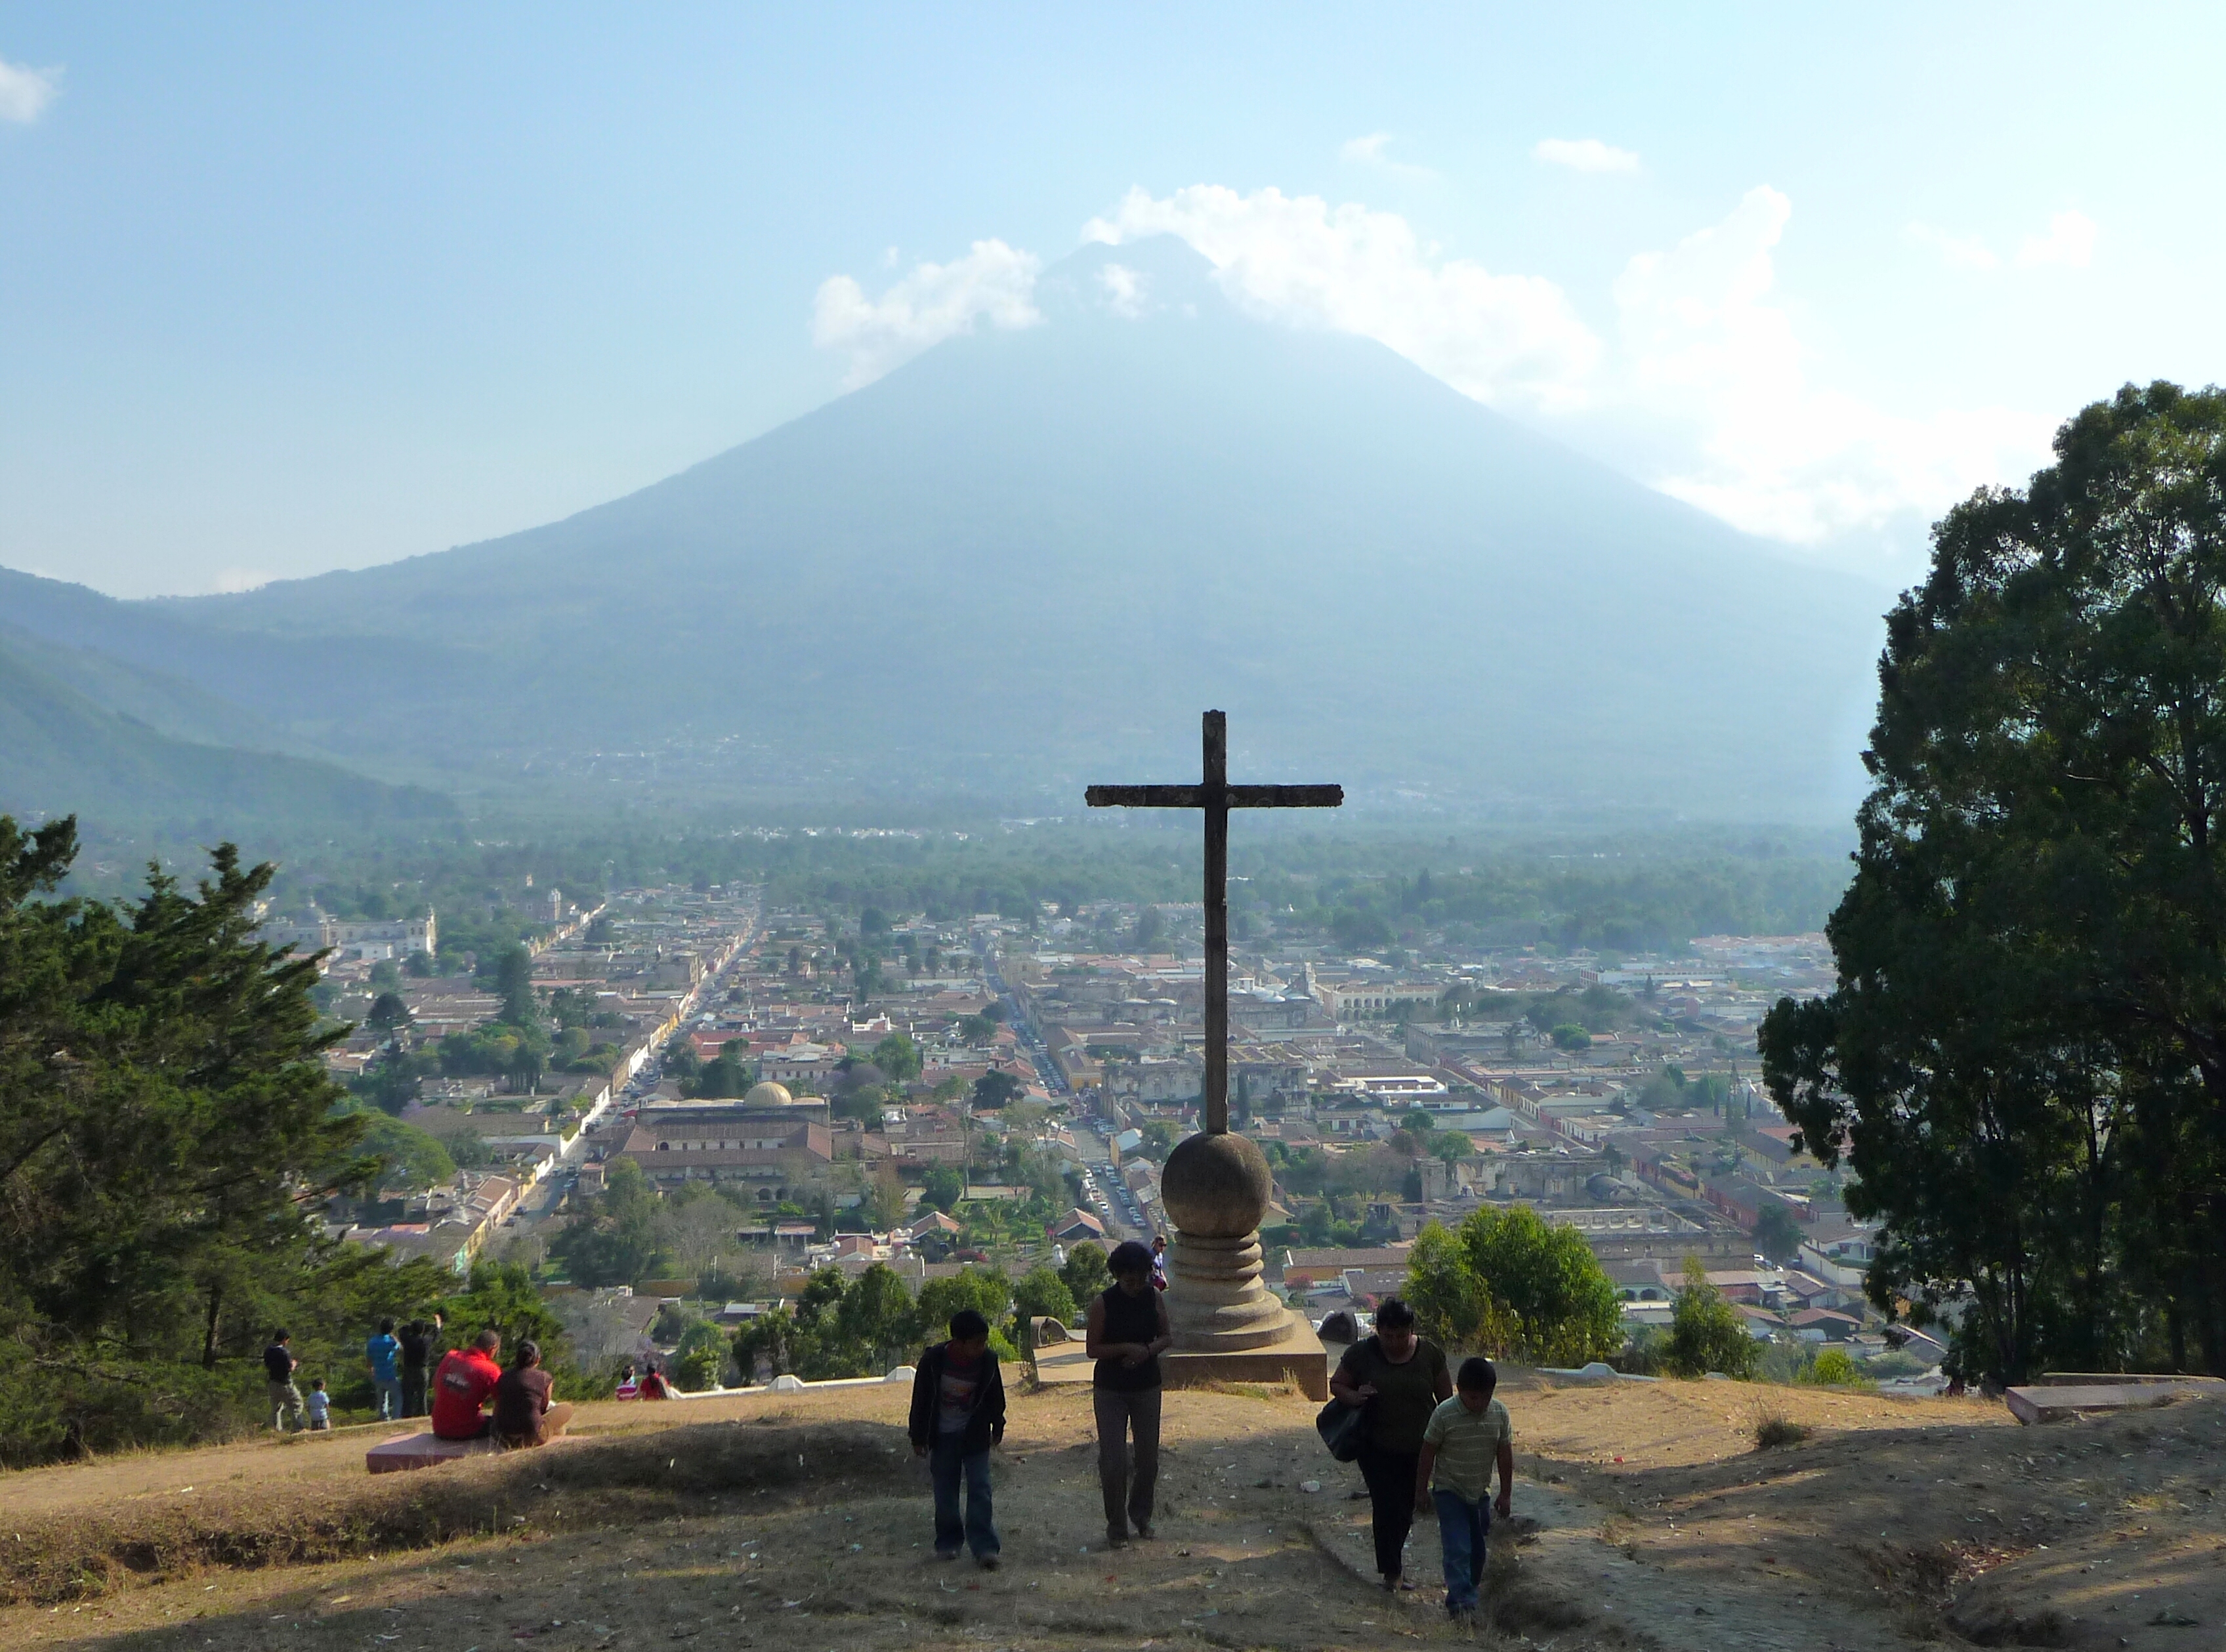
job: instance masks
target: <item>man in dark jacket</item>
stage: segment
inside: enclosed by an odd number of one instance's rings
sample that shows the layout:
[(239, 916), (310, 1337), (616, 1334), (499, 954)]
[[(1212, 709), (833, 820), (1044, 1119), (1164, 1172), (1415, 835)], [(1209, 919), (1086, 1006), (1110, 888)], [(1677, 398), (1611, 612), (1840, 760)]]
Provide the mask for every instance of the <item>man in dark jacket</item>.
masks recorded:
[[(948, 1342), (926, 1348), (917, 1368), (909, 1422), (909, 1435), (916, 1455), (928, 1458), (933, 1490), (936, 1554), (944, 1560), (956, 1559), (963, 1547), (970, 1548), (983, 1570), (996, 1570), (1001, 1543), (993, 1522), (989, 1448), (1002, 1439), (1005, 1426), (1005, 1400), (997, 1357), (988, 1346), (988, 1322), (979, 1312), (964, 1308), (950, 1318)], [(966, 1494), (964, 1521), (959, 1509), (962, 1478)]]

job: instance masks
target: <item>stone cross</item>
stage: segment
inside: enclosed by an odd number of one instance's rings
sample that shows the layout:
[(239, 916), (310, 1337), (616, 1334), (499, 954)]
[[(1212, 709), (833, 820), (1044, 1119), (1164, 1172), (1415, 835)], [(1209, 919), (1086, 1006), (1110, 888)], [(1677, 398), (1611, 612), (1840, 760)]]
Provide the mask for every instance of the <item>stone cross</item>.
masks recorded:
[(1229, 810), (1235, 808), (1340, 807), (1345, 797), (1340, 785), (1231, 785), (1226, 779), (1226, 715), (1218, 709), (1203, 714), (1203, 779), (1199, 785), (1091, 785), (1085, 791), (1088, 805), (1189, 808), (1203, 811), (1205, 829), (1204, 892), (1205, 930), (1205, 1134), (1227, 1134), (1228, 955), (1227, 935), (1227, 858)]

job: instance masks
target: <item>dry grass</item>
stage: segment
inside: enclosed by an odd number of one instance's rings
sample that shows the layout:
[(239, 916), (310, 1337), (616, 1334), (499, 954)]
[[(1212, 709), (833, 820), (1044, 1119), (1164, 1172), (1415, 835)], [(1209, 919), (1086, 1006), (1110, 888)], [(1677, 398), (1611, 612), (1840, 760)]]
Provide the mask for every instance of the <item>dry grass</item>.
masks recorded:
[[(1321, 1453), (1307, 1401), (1255, 1383), (1167, 1395), (1158, 1541), (1103, 1552), (1088, 1390), (1060, 1387), (1016, 1401), (995, 1483), (1006, 1565), (994, 1574), (933, 1562), (925, 1474), (900, 1438), (906, 1395), (877, 1388), (706, 1402), (656, 1418), (644, 1407), (588, 1407), (595, 1436), (547, 1451), (368, 1479), (355, 1440), (244, 1446), (1, 1478), (0, 1644), (72, 1652), (447, 1652), (520, 1640), (556, 1652), (700, 1639), (706, 1645), (914, 1652), (921, 1641), (1091, 1652), (1110, 1644), (1342, 1652), (1420, 1642), (1578, 1652), (1720, 1652), (1724, 1647), (1830, 1646), (1846, 1652), (1908, 1652), (1912, 1642), (2181, 1651), (2226, 1622), (2226, 1536), (2214, 1465), (2226, 1458), (2226, 1407), (2212, 1404), (2029, 1431), (1977, 1401), (1908, 1401), (1831, 1391), (1682, 1382), (1550, 1390), (1513, 1369), (1502, 1380), (1521, 1447), (1514, 1518), (1495, 1525), (1484, 1627), (1453, 1630), (1436, 1600), (1434, 1528), (1418, 1523), (1407, 1560), (1420, 1591), (1389, 1598), (1377, 1587), (1358, 1477)], [(1807, 1432), (1799, 1449), (1759, 1448), (1758, 1426), (1773, 1417)]]
[(1296, 1384), (1288, 1381), (1275, 1383), (1213, 1381), (1196, 1386), (1206, 1392), (1267, 1401), (1282, 1401), (1300, 1396), (1301, 1391)]
[(674, 1515), (768, 1508), (767, 1498), (838, 1496), (889, 1472), (893, 1461), (909, 1455), (900, 1430), (860, 1422), (800, 1427), (771, 1415), (760, 1420), (674, 1428), (474, 1459), (417, 1472), (297, 1484), (260, 1482), (213, 1493), (11, 1522), (13, 1542), (0, 1543), (0, 1604), (65, 1603), (97, 1597), (129, 1585), (164, 1581), (212, 1568), (246, 1569), (308, 1565), (423, 1548), (471, 1536), (536, 1534), (638, 1525)]
[(1795, 1421), (1780, 1412), (1768, 1407), (1759, 1407), (1752, 1426), (1753, 1447), (1759, 1452), (1773, 1450), (1799, 1444), (1809, 1438), (1810, 1431), (1807, 1426)]

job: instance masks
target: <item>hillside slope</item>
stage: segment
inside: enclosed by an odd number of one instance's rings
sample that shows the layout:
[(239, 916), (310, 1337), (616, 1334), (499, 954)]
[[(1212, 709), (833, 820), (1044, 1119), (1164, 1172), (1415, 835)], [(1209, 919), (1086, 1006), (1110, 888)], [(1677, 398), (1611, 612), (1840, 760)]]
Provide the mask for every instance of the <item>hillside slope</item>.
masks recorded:
[[(315, 759), (176, 740), (137, 718), (107, 708), (33, 665), (18, 649), (0, 643), (0, 810), (22, 816), (79, 814), (111, 828), (157, 823), (229, 832), (243, 824), (406, 822), (423, 823), (454, 817), (454, 804), (434, 791), (386, 785)], [(181, 717), (226, 720), (225, 708), (188, 702)], [(124, 686), (148, 692), (148, 679), (130, 676)], [(244, 734), (252, 726), (244, 722), (229, 726)]]
[[(1, 1641), (22, 1646), (334, 1652), (366, 1646), (600, 1649), (666, 1642), (906, 1652), (929, 1641), (981, 1646), (1375, 1649), (1407, 1641), (1692, 1652), (1825, 1647), (1855, 1652), (1968, 1644), (2172, 1651), (2214, 1644), (2226, 1606), (2226, 1524), (2207, 1489), (2226, 1433), (2226, 1406), (2202, 1401), (2091, 1423), (2023, 1430), (1998, 1405), (1701, 1382), (1560, 1389), (1511, 1369), (1501, 1387), (1517, 1428), (1516, 1520), (1494, 1530), (1483, 1633), (1449, 1627), (1438, 1604), (1436, 1527), (1418, 1520), (1407, 1552), (1415, 1593), (1388, 1596), (1374, 1582), (1358, 1473), (1321, 1451), (1307, 1402), (1262, 1389), (1167, 1395), (1155, 1541), (1104, 1550), (1086, 1390), (1014, 1391), (1007, 1441), (992, 1460), (1004, 1566), (994, 1574), (933, 1561), (925, 1475), (905, 1446), (903, 1386), (582, 1407), (579, 1440), (376, 1480), (360, 1467), (369, 1429), (6, 1475), (13, 1542), (0, 1550)], [(1752, 1421), (1768, 1408), (1811, 1430), (1802, 1444), (1756, 1452)]]

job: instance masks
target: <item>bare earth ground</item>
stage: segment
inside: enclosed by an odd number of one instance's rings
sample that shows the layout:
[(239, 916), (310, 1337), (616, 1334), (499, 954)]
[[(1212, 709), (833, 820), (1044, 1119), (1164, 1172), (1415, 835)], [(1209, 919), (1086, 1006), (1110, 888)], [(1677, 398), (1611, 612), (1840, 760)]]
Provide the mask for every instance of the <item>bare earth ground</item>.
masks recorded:
[[(1518, 1428), (1517, 1530), (1496, 1533), (1485, 1628), (1457, 1632), (1441, 1613), (1435, 1526), (1418, 1521), (1408, 1558), (1419, 1592), (1393, 1598), (1375, 1587), (1358, 1477), (1320, 1451), (1307, 1401), (1266, 1390), (1169, 1394), (1157, 1540), (1104, 1551), (1086, 1392), (1017, 1395), (995, 1474), (1005, 1566), (994, 1574), (932, 1560), (925, 1476), (902, 1440), (906, 1393), (890, 1388), (583, 1408), (581, 1439), (547, 1450), (372, 1479), (359, 1456), (385, 1430), (158, 1455), (1, 1477), (0, 1645), (187, 1651), (210, 1647), (313, 1652), (703, 1645), (871, 1652), (937, 1641), (988, 1648), (1374, 1648), (1406, 1640), (1561, 1648), (1903, 1649), (1927, 1644), (2208, 1649), (2226, 1645), (2226, 1405), (2207, 1401), (2094, 1422), (2020, 1429), (1999, 1406), (1706, 1382), (1558, 1388), (1511, 1371), (1501, 1388)], [(1807, 1440), (1759, 1453), (1752, 1426), (1765, 1407), (1810, 1427)]]

